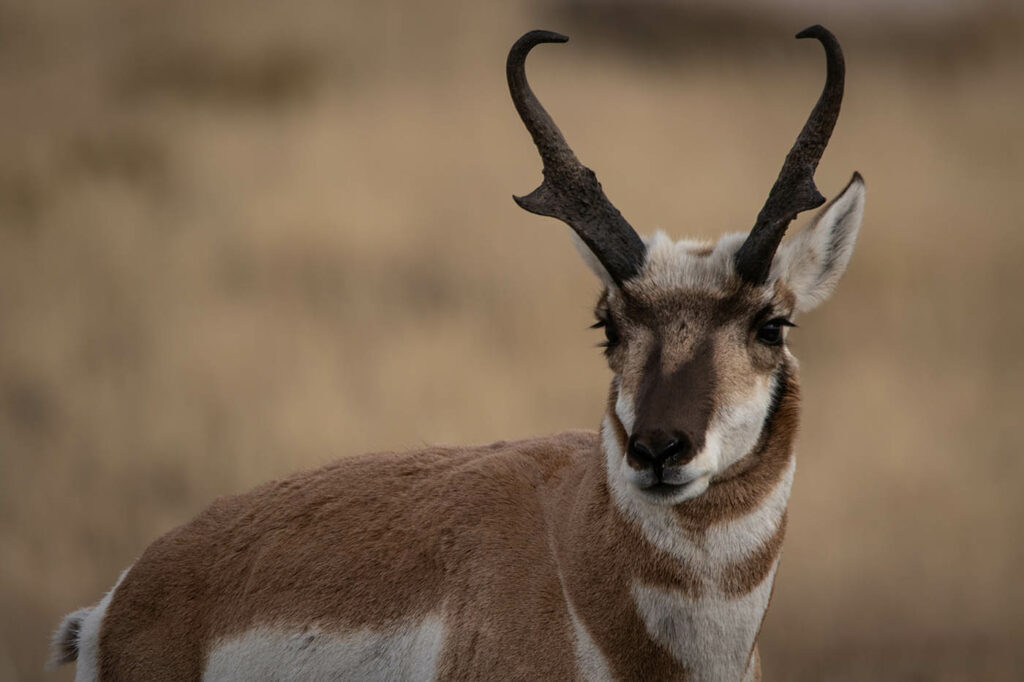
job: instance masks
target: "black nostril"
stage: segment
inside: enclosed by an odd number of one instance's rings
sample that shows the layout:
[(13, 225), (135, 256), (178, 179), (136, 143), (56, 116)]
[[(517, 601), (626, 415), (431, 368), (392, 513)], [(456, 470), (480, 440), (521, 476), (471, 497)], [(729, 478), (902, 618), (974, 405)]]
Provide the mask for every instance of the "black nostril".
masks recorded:
[(692, 441), (687, 435), (677, 432), (670, 438), (644, 437), (638, 434), (631, 435), (628, 441), (628, 456), (638, 468), (661, 467), (667, 464), (684, 464), (692, 459), (694, 455)]
[(628, 441), (628, 454), (636, 463), (646, 467), (653, 465), (655, 462), (655, 456), (647, 446), (641, 440), (637, 434), (632, 434)]
[(656, 460), (660, 463), (666, 463), (673, 459), (673, 462), (685, 463), (692, 459), (693, 454), (692, 441), (684, 434), (678, 434), (677, 437), (664, 444), (656, 455)]

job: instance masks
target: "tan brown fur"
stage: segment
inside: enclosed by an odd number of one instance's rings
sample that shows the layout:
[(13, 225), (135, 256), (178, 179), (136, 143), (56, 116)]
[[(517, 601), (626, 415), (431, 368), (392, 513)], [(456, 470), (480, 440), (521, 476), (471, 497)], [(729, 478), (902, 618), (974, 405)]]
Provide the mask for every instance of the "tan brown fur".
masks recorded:
[[(686, 666), (650, 638), (630, 590), (634, 582), (669, 589), (697, 601), (711, 588), (731, 596), (743, 595), (763, 583), (775, 566), (785, 530), (784, 516), (771, 538), (732, 564), (709, 571), (657, 548), (611, 499), (608, 468), (598, 434), (574, 432), (546, 438), (470, 448), (432, 448), (414, 453), (370, 455), (349, 459), (218, 501), (196, 519), (152, 544), (117, 588), (100, 630), (100, 669), (103, 679), (178, 679), (199, 677), (213, 645), (262, 625), (302, 632), (312, 627), (339, 634), (439, 615), (447, 629), (437, 673), (447, 679), (514, 677), (570, 678), (576, 674), (571, 608), (616, 676), (635, 679), (688, 678)], [(722, 380), (714, 403), (729, 402), (759, 375), (777, 377), (777, 401), (755, 449), (715, 478), (705, 493), (672, 508), (681, 530), (697, 548), (714, 526), (751, 514), (776, 487), (789, 461), (797, 424), (798, 392), (794, 368), (784, 352), (750, 345), (748, 319), (767, 303), (763, 293), (735, 285), (722, 294), (669, 291), (643, 279), (620, 295), (604, 295), (599, 305), (619, 318), (631, 340), (608, 358), (617, 375), (609, 396), (608, 422), (622, 451), (628, 435), (614, 408), (619, 392), (637, 384), (639, 360), (649, 347), (637, 339), (659, 337), (670, 364), (686, 362), (697, 338), (715, 338), (711, 360)], [(777, 286), (768, 299), (779, 308), (791, 303), (791, 294)]]
[[(572, 432), (546, 438), (468, 448), (438, 447), (411, 453), (368, 455), (345, 460), (218, 501), (193, 521), (153, 543), (118, 586), (101, 625), (99, 665), (102, 679), (178, 679), (199, 677), (214, 645), (262, 626), (301, 633), (313, 629), (339, 635), (438, 616), (446, 629), (437, 674), (442, 679), (521, 678), (567, 679), (577, 675), (573, 617), (583, 626), (614, 676), (631, 679), (688, 679), (692, 671), (649, 635), (630, 586), (641, 583), (700, 601), (710, 590), (728, 597), (741, 597), (768, 579), (777, 562), (785, 529), (785, 516), (771, 535), (730, 564), (712, 567), (692, 563), (658, 548), (613, 500), (604, 446), (596, 433)], [(620, 390), (633, 390), (643, 376), (637, 369), (655, 337), (664, 351), (666, 368), (689, 361), (698, 338), (714, 338), (710, 359), (715, 369), (713, 408), (737, 399), (759, 376), (774, 378), (777, 396), (755, 448), (715, 477), (705, 493), (674, 506), (671, 511), (687, 541), (699, 549), (716, 526), (753, 514), (778, 485), (789, 463), (797, 425), (798, 395), (795, 367), (784, 348), (766, 349), (751, 343), (750, 319), (767, 304), (781, 310), (792, 305), (792, 294), (779, 284), (768, 293), (733, 284), (718, 292), (667, 290), (650, 277), (603, 297), (598, 307), (618, 319), (628, 340), (608, 355), (615, 373), (606, 420), (619, 451), (623, 453), (629, 433), (615, 411)], [(757, 667), (756, 639), (748, 660)]]
[[(824, 301), (846, 267), (863, 213), (864, 187), (858, 174), (799, 237), (779, 247), (781, 232), (726, 235), (714, 243), (673, 241), (661, 232), (643, 241), (605, 197), (593, 173), (580, 164), (526, 84), (523, 62), (531, 47), (566, 37), (534, 30), (513, 45), (506, 70), (513, 99), (544, 160), (545, 183), (516, 202), (529, 211), (567, 221), (585, 260), (607, 287), (596, 309), (609, 340), (606, 355), (614, 376), (601, 434), (581, 432), (467, 448), (440, 447), (351, 458), (217, 501), (195, 519), (153, 543), (98, 606), (73, 613), (57, 633), (54, 661), (79, 660), (81, 678), (149, 680), (335, 677), (359, 669), (359, 678), (572, 679), (581, 676), (680, 680), (761, 679), (757, 640), (778, 568), (793, 470), (798, 396), (795, 362), (783, 343), (790, 316)], [(818, 26), (809, 30), (829, 49), (829, 83), (835, 82), (838, 47), (830, 33)]]
[[(267, 485), (245, 494), (221, 499), (200, 516), (151, 545), (123, 581), (111, 603), (101, 633), (101, 668), (104, 679), (181, 679), (197, 676), (212, 643), (258, 624), (281, 624), (298, 628), (317, 623), (336, 632), (416, 617), (445, 608), (448, 617), (469, 624), (494, 608), (508, 610), (526, 594), (543, 595), (543, 585), (524, 585), (523, 567), (544, 563), (543, 516), (532, 489), (549, 486), (560, 468), (570, 464), (570, 455), (596, 449), (593, 434), (564, 434), (560, 437), (473, 448), (438, 448), (414, 453), (374, 455), (342, 460), (330, 466)], [(491, 651), (508, 647), (508, 641), (530, 643), (535, 635), (554, 636), (535, 623), (510, 623), (499, 639), (475, 638), (473, 658), (449, 658), (443, 665), (454, 674), (465, 660), (502, 660)], [(555, 613), (563, 622), (545, 620), (558, 637), (565, 638), (565, 613)], [(558, 589), (553, 571), (546, 570), (549, 589)], [(553, 653), (547, 664), (557, 671), (560, 659)], [(461, 648), (457, 635), (447, 645), (456, 652)]]
[[(698, 598), (702, 582), (690, 567), (652, 547), (610, 502), (601, 447), (595, 433), (571, 432), (548, 438), (469, 448), (435, 448), (413, 453), (372, 455), (345, 460), (218, 501), (196, 519), (152, 544), (120, 584), (108, 609), (101, 633), (101, 668), (103, 679), (180, 679), (197, 677), (213, 643), (263, 623), (300, 629), (316, 625), (338, 632), (441, 613), (449, 629), (439, 670), (442, 679), (539, 674), (555, 679), (575, 675), (572, 635), (562, 589), (617, 674), (628, 677), (682, 675), (686, 670), (648, 638), (627, 589), (631, 578), (673, 587)], [(769, 435), (745, 471), (709, 488), (707, 500), (699, 499), (679, 512), (696, 531), (738, 512), (734, 505), (752, 506), (779, 474), (778, 455), (790, 445)], [(763, 576), (763, 556), (753, 564), (735, 568), (730, 588), (737, 592)], [(772, 432), (788, 442), (796, 412), (779, 407)], [(762, 554), (774, 557), (780, 544), (773, 540)], [(781, 404), (796, 399), (788, 391)]]

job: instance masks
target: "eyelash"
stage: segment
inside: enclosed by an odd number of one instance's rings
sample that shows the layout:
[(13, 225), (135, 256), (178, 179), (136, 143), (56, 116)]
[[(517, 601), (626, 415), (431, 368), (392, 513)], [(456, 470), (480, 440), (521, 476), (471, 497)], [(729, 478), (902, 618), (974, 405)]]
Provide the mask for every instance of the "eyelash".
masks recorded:
[[(789, 320), (783, 317), (776, 317), (760, 325), (756, 333), (757, 340), (763, 344), (769, 346), (781, 346), (783, 342), (782, 327), (796, 327), (796, 325)], [(768, 332), (767, 336), (765, 333), (766, 329)]]
[[(757, 340), (766, 346), (778, 346), (783, 344), (782, 327), (796, 327), (797, 325), (784, 317), (776, 317), (760, 325), (756, 333)], [(589, 327), (593, 329), (604, 329), (606, 340), (599, 343), (598, 347), (602, 348), (607, 352), (619, 344), (620, 340), (616, 327), (608, 319), (598, 318), (596, 322)], [(768, 334), (763, 334), (767, 328)]]
[(620, 340), (618, 333), (617, 328), (606, 319), (599, 318), (591, 327), (593, 329), (603, 328), (606, 336), (606, 340), (598, 344), (598, 347), (605, 349), (606, 353), (618, 344)]

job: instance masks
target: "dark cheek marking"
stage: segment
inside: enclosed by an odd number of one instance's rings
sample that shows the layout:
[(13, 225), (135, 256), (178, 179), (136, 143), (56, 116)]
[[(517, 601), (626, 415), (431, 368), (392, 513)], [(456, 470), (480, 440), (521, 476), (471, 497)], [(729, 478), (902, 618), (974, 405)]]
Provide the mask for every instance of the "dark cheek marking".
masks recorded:
[(773, 383), (773, 388), (769, 406), (762, 428), (762, 432), (766, 432), (770, 430), (781, 403), (782, 398), (789, 387), (789, 373), (786, 366), (783, 362), (776, 370)]

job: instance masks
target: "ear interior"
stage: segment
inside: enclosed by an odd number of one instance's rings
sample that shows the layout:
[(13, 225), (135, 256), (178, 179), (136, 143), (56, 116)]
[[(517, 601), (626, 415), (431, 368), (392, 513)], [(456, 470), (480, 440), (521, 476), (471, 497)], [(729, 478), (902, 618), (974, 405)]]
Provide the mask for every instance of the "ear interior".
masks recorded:
[(862, 220), (866, 193), (863, 178), (855, 172), (852, 179), (840, 194), (823, 207), (807, 227), (781, 246), (773, 264), (773, 275), (785, 282), (797, 297), (797, 310), (802, 312), (811, 310), (829, 297), (844, 273), (851, 257)]
[(582, 239), (577, 235), (575, 231), (569, 231), (570, 236), (574, 246), (581, 256), (586, 264), (591, 270), (601, 281), (604, 286), (611, 288), (615, 286), (614, 281), (608, 272), (599, 260)]

